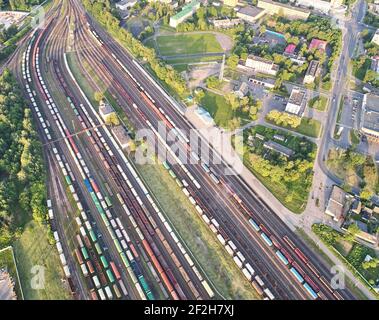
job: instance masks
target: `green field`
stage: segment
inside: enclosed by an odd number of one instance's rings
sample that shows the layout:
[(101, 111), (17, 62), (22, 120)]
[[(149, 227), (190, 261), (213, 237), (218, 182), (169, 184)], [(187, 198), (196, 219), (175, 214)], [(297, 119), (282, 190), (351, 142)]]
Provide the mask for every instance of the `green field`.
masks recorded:
[(229, 128), (230, 122), (234, 117), (242, 119), (241, 123), (250, 121), (247, 115), (240, 111), (233, 111), (231, 107), (226, 100), (224, 96), (220, 95), (214, 93), (209, 91), (204, 91), (205, 95), (200, 101), (201, 106), (208, 111), (213, 118), (217, 126), (220, 126), (224, 128)]
[(328, 99), (326, 97), (322, 96), (316, 96), (309, 101), (308, 106), (311, 108), (313, 108), (320, 111), (325, 111), (327, 106)]
[(160, 165), (139, 165), (138, 170), (154, 194), (159, 200), (160, 204), (174, 226), (209, 278), (224, 298), (229, 299), (258, 299), (252, 287), (217, 240), (214, 235), (199, 216), (197, 212), (166, 170)]
[[(50, 245), (48, 238), (46, 228), (38, 225), (34, 222), (29, 222), (26, 227), (20, 238), (14, 244), (14, 251), (18, 267), (20, 279), (24, 294), (26, 300), (55, 299), (70, 299), (70, 295), (66, 287), (62, 284), (61, 279), (64, 278), (63, 272), (55, 245)], [(41, 266), (45, 268), (45, 274), (44, 289), (34, 290), (31, 285), (33, 277), (32, 268), (35, 266)]]
[[(214, 35), (209, 33), (203, 33), (199, 34), (186, 34), (157, 36), (157, 45), (160, 56), (169, 56), (185, 54), (203, 54), (208, 53), (223, 52), (221, 46)], [(146, 43), (151, 45), (151, 43)]]
[(317, 120), (305, 117), (302, 117), (301, 122), (299, 126), (295, 128), (293, 128), (289, 126), (282, 126), (278, 125), (274, 122), (266, 119), (267, 122), (277, 126), (282, 127), (289, 130), (294, 131), (309, 137), (317, 138), (320, 136), (321, 130), (321, 123)]

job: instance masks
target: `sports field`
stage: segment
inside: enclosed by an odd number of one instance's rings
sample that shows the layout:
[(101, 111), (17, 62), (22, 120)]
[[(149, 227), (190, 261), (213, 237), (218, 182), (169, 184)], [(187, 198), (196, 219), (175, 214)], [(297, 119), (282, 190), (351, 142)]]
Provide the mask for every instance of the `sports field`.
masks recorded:
[(203, 33), (199, 34), (186, 34), (157, 36), (157, 45), (160, 56), (169, 56), (185, 54), (193, 54), (218, 53), (223, 52), (223, 50), (215, 35), (210, 33)]

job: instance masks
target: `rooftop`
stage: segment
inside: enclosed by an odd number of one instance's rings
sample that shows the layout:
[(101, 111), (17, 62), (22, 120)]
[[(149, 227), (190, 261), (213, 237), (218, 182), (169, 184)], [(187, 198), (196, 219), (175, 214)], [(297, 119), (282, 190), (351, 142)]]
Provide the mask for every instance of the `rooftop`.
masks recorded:
[(99, 110), (102, 115), (107, 115), (113, 113), (114, 111), (113, 107), (107, 102), (101, 101), (99, 106)]
[(258, 5), (259, 7), (259, 3), (265, 3), (281, 7), (286, 9), (290, 9), (295, 10), (300, 12), (309, 13), (309, 10), (298, 7), (291, 6), (291, 5), (278, 2), (270, 0), (260, 0), (258, 1)]
[(327, 207), (325, 212), (330, 215), (334, 217), (337, 221), (344, 216), (343, 215), (345, 210), (344, 209), (345, 206), (347, 193), (342, 189), (338, 186), (334, 185), (331, 192), (330, 197), (328, 201)]
[(181, 11), (176, 14), (172, 17), (171, 18), (175, 20), (179, 19), (188, 14), (192, 12), (193, 12), (194, 8), (200, 4), (197, 0), (194, 0), (192, 1), (183, 7)]
[(284, 52), (288, 54), (294, 54), (296, 47), (297, 46), (293, 44), (289, 44), (285, 49), (285, 51)]
[(309, 65), (307, 70), (306, 75), (309, 75), (315, 77), (318, 69), (319, 63), (318, 61), (314, 60), (312, 60)]
[(249, 55), (247, 59), (249, 59), (255, 61), (261, 62), (267, 64), (272, 65), (272, 69), (274, 70), (278, 70), (279, 68), (279, 66), (274, 64), (274, 62), (270, 60), (257, 56), (253, 55)]
[(297, 87), (294, 87), (292, 91), (289, 99), (288, 102), (289, 103), (296, 105), (302, 105), (304, 102), (305, 97), (306, 99), (306, 91), (301, 89)]
[(112, 131), (113, 133), (116, 137), (118, 141), (121, 145), (123, 148), (127, 146), (131, 140), (131, 139), (128, 135), (125, 129), (122, 125), (120, 125), (112, 128)]
[(322, 40), (314, 38), (311, 42), (309, 46), (310, 51), (311, 50), (314, 49), (318, 49), (324, 51), (326, 50), (327, 42), (327, 41)]
[(259, 7), (249, 6), (244, 6), (246, 7), (241, 7), (238, 12), (245, 15), (249, 16), (254, 17), (260, 14), (264, 9), (258, 8)]
[(379, 135), (379, 96), (371, 94), (365, 94), (363, 106), (363, 114), (362, 129), (367, 133), (376, 134), (374, 135)]
[(274, 151), (278, 152), (283, 155), (287, 157), (291, 157), (294, 153), (294, 151), (280, 144), (270, 140), (264, 143), (264, 147)]

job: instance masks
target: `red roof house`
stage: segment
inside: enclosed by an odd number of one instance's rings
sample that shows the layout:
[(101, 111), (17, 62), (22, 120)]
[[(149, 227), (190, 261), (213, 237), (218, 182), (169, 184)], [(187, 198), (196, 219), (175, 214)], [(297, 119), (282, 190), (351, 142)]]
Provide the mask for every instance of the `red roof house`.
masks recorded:
[(284, 53), (289, 54), (294, 54), (296, 47), (297, 46), (293, 44), (289, 44), (285, 49)]
[(314, 38), (311, 42), (309, 46), (309, 50), (316, 49), (320, 50), (324, 52), (325, 52), (327, 44), (327, 41), (322, 40)]

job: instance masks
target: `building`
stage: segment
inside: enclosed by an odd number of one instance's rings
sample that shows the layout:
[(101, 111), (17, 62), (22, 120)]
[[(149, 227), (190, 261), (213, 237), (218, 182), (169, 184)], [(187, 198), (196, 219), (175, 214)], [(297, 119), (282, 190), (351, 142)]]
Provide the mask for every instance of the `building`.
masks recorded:
[(300, 88), (296, 87), (294, 87), (292, 91), (289, 99), (286, 106), (285, 110), (286, 112), (300, 116), (303, 114), (305, 109), (307, 100), (306, 95), (306, 91)]
[(100, 103), (99, 108), (99, 112), (104, 121), (104, 122), (108, 122), (111, 117), (117, 116), (112, 106), (107, 102), (102, 100)]
[(237, 17), (241, 18), (242, 19), (247, 22), (252, 23), (256, 22), (258, 20), (266, 14), (265, 10), (257, 7), (251, 6), (246, 6), (240, 8), (237, 13)]
[(284, 51), (284, 54), (287, 55), (293, 55), (295, 54), (296, 46), (295, 44), (288, 44)]
[(128, 17), (130, 9), (137, 3), (137, 0), (123, 0), (116, 3), (115, 6), (119, 11), (121, 18), (124, 19)]
[(279, 153), (284, 156), (288, 158), (290, 158), (294, 153), (294, 151), (280, 144), (270, 140), (271, 141), (266, 141), (263, 146), (267, 149), (272, 150)]
[(235, 18), (231, 19), (227, 18), (225, 19), (215, 19), (210, 21), (214, 26), (216, 28), (231, 28), (242, 23), (242, 20), (238, 18)]
[(307, 20), (310, 14), (309, 10), (291, 6), (292, 5), (284, 4), (279, 2), (275, 2), (271, 0), (258, 0), (258, 4), (257, 5), (258, 7), (266, 10), (269, 14), (273, 15), (277, 15), (279, 14), (289, 19), (300, 19)]
[(295, 63), (299, 65), (302, 65), (307, 61), (305, 57), (298, 55), (299, 56), (294, 55), (292, 56), (290, 56), (290, 60)]
[(0, 269), (0, 301), (3, 300), (17, 300), (17, 297), (14, 288), (15, 288), (15, 284), (11, 276), (7, 271), (6, 269)]
[(326, 51), (327, 43), (327, 41), (322, 40), (314, 38), (315, 39), (312, 39), (310, 44), (309, 46), (309, 50), (311, 50), (316, 49), (321, 51), (324, 52)]
[(366, 223), (359, 221), (355, 221), (352, 223), (354, 223), (358, 226), (359, 230), (357, 234), (356, 233), (356, 237), (362, 240), (372, 244), (377, 245), (378, 241), (378, 234), (373, 234), (368, 232), (368, 227)]
[(379, 29), (377, 29), (371, 41), (371, 42), (376, 44), (379, 45)]
[(235, 92), (235, 93), (239, 98), (243, 98), (248, 93), (249, 89), (248, 84), (246, 82), (242, 82)]
[(117, 141), (120, 145), (122, 149), (124, 149), (128, 148), (131, 144), (132, 141), (124, 127), (121, 125), (120, 125), (112, 128), (111, 130)]
[(193, 1), (183, 7), (182, 10), (172, 17), (170, 19), (169, 25), (172, 27), (176, 28), (179, 24), (185, 21), (190, 17), (192, 17), (192, 16), (200, 6), (200, 2), (196, 0), (193, 0)]
[(379, 142), (379, 96), (369, 93), (364, 95), (362, 106), (362, 113), (360, 126), (361, 132), (367, 136), (368, 140), (375, 142)]
[(253, 55), (249, 55), (246, 60), (245, 65), (246, 67), (251, 69), (255, 72), (258, 73), (262, 73), (272, 75), (276, 75), (279, 70), (279, 66), (275, 64), (270, 60), (269, 60), (259, 57)]
[(137, 2), (137, 0), (123, 0), (121, 1), (120, 1), (115, 4), (116, 8), (122, 11), (127, 11), (131, 9)]
[(223, 4), (227, 6), (234, 7), (236, 7), (238, 3), (238, 0), (223, 0)]
[(352, 196), (351, 196), (338, 186), (334, 185), (331, 192), (325, 212), (325, 214), (326, 214), (332, 217), (334, 221), (341, 223), (342, 223), (350, 206), (350, 201), (351, 203)]
[(266, 87), (264, 88), (273, 89), (275, 86), (275, 79), (269, 78), (261, 78), (253, 76), (249, 78), (249, 82), (262, 86)]
[(305, 75), (303, 82), (305, 84), (310, 84), (314, 82), (319, 73), (319, 61), (313, 60), (309, 63), (309, 65)]
[(297, 5), (305, 7), (319, 11), (327, 15), (332, 7), (332, 1), (312, 0), (298, 0), (294, 1)]
[(372, 60), (371, 65), (371, 69), (376, 72), (379, 73), (379, 56), (376, 56), (371, 59)]

